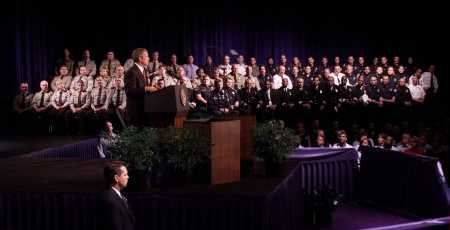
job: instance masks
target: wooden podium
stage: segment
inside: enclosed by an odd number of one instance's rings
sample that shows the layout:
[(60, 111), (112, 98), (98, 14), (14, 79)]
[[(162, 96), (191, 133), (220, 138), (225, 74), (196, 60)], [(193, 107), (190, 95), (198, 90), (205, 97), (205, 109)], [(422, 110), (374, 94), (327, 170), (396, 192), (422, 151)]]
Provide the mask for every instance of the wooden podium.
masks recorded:
[(210, 157), (211, 177), (211, 185), (226, 183), (235, 182), (240, 180), (240, 124), (240, 120), (223, 120), (219, 121), (197, 120), (186, 120), (183, 127), (187, 129), (197, 130), (202, 135), (210, 139), (211, 151)]
[(144, 104), (144, 112), (150, 116), (151, 124), (155, 126), (164, 126), (171, 125), (177, 128), (183, 128), (183, 123), (189, 110), (189, 105), (188, 105), (190, 97), (191, 97), (192, 91), (184, 86), (177, 85), (175, 86), (169, 86), (155, 92), (150, 93), (145, 95)]
[(254, 134), (254, 133), (256, 126), (256, 116), (254, 115), (240, 115), (239, 118), (241, 122), (241, 128), (240, 126), (241, 134), (241, 160), (254, 160), (255, 158)]

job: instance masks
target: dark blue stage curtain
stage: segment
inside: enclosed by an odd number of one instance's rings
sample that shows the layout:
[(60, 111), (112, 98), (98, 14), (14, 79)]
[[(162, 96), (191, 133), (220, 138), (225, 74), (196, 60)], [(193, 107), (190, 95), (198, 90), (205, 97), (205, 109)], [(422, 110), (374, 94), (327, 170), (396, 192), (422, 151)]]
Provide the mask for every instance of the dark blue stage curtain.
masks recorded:
[(301, 188), (306, 193), (311, 194), (314, 189), (320, 190), (325, 187), (330, 187), (336, 190), (337, 193), (342, 194), (344, 199), (347, 201), (354, 201), (354, 191), (356, 187), (356, 182), (358, 170), (357, 165), (357, 161), (358, 155), (355, 149), (351, 148), (346, 149), (312, 148), (302, 148), (293, 152), (289, 158), (299, 162), (299, 168)]
[[(33, 90), (37, 90), (39, 80), (49, 78), (52, 74), (55, 61), (62, 52), (64, 47), (71, 49), (73, 58), (79, 59), (83, 49), (90, 48), (93, 59), (98, 62), (105, 58), (105, 52), (110, 49), (114, 50), (120, 61), (124, 62), (130, 55), (133, 48), (144, 47), (150, 50), (159, 50), (162, 61), (167, 61), (172, 53), (176, 53), (183, 64), (188, 54), (194, 54), (196, 63), (203, 64), (207, 55), (212, 55), (216, 63), (220, 62), (222, 55), (227, 54), (233, 49), (247, 57), (253, 56), (257, 58), (259, 63), (264, 63), (267, 56), (273, 55), (277, 63), (281, 53), (287, 54), (289, 60), (298, 55), (304, 63), (309, 55), (315, 56), (317, 65), (324, 54), (330, 57), (330, 64), (335, 54), (344, 57), (351, 54), (355, 56), (390, 55), (398, 54), (403, 56), (412, 55), (420, 59), (428, 54), (418, 55), (423, 49), (417, 44), (428, 36), (420, 34), (413, 36), (405, 31), (410, 29), (414, 24), (403, 25), (403, 30), (398, 27), (382, 26), (383, 33), (372, 26), (383, 24), (382, 18), (360, 17), (354, 15), (327, 13), (313, 10), (308, 14), (309, 10), (291, 8), (269, 9), (213, 8), (185, 9), (177, 7), (173, 9), (148, 8), (144, 10), (136, 8), (111, 9), (105, 6), (97, 10), (87, 10), (83, 7), (72, 6), (60, 11), (54, 11), (39, 5), (19, 0), (16, 3), (13, 52), (11, 56), (15, 59), (15, 69), (11, 77), (15, 76), (16, 82), (27, 81), (32, 84)], [(425, 51), (431, 52), (429, 43), (427, 45)], [(390, 22), (386, 17), (386, 24)]]
[(372, 148), (362, 154), (359, 181), (359, 191), (360, 199), (373, 203), (380, 206), (416, 216), (424, 218), (431, 218), (447, 216), (449, 212), (449, 206), (447, 190), (447, 184), (441, 168), (436, 158), (418, 155), (410, 154), (387, 150)]

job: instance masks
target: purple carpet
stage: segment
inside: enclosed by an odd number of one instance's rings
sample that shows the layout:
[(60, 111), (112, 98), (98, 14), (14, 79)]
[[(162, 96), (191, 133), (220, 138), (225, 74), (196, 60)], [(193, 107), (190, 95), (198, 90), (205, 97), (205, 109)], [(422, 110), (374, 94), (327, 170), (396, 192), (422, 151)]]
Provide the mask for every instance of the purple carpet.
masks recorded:
[(351, 206), (347, 204), (340, 207), (334, 212), (333, 217), (333, 226), (327, 229), (351, 230), (355, 229), (370, 228), (405, 223), (415, 221), (410, 219), (409, 219), (372, 208), (352, 204)]

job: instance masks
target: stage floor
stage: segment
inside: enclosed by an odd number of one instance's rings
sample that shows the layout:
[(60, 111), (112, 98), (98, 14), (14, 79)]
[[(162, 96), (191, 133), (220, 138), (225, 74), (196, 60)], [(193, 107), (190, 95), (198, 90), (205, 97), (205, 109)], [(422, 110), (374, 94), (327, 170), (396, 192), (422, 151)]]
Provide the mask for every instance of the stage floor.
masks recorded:
[(51, 147), (55, 147), (77, 142), (92, 137), (86, 136), (15, 136), (11, 137), (4, 137), (0, 138), (0, 158), (7, 158), (21, 155), (29, 153), (33, 151), (40, 150)]
[[(86, 137), (25, 137), (15, 140), (0, 141), (0, 159), (0, 174), (3, 175), (3, 180), (0, 184), (0, 192), (9, 193), (13, 192), (26, 193), (66, 193), (95, 194), (104, 189), (103, 168), (110, 161), (102, 159), (90, 160), (68, 159), (63, 160), (41, 159), (32, 158), (26, 154), (18, 156), (17, 155), (45, 148), (63, 145), (75, 142)], [(240, 197), (264, 197), (271, 193), (284, 179), (284, 177), (274, 178), (267, 178), (260, 176), (245, 177), (239, 182), (212, 186), (208, 185), (195, 185), (179, 188), (162, 187), (148, 190), (148, 195), (161, 195), (177, 197), (188, 195), (211, 197), (232, 196), (236, 195)], [(340, 207), (333, 213), (333, 226), (325, 229), (357, 229), (386, 226), (410, 222), (414, 220), (371, 207), (363, 206), (352, 203)], [(286, 162), (286, 168), (282, 171), (289, 172), (296, 164), (291, 160)], [(7, 158), (5, 156), (15, 156)]]

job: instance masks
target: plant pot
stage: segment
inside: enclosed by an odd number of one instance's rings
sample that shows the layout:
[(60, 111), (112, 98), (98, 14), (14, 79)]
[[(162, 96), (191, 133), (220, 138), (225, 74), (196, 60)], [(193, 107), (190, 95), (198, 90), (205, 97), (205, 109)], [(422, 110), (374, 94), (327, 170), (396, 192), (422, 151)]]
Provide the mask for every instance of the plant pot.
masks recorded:
[(282, 164), (269, 160), (265, 160), (265, 173), (266, 177), (279, 177), (281, 174)]

